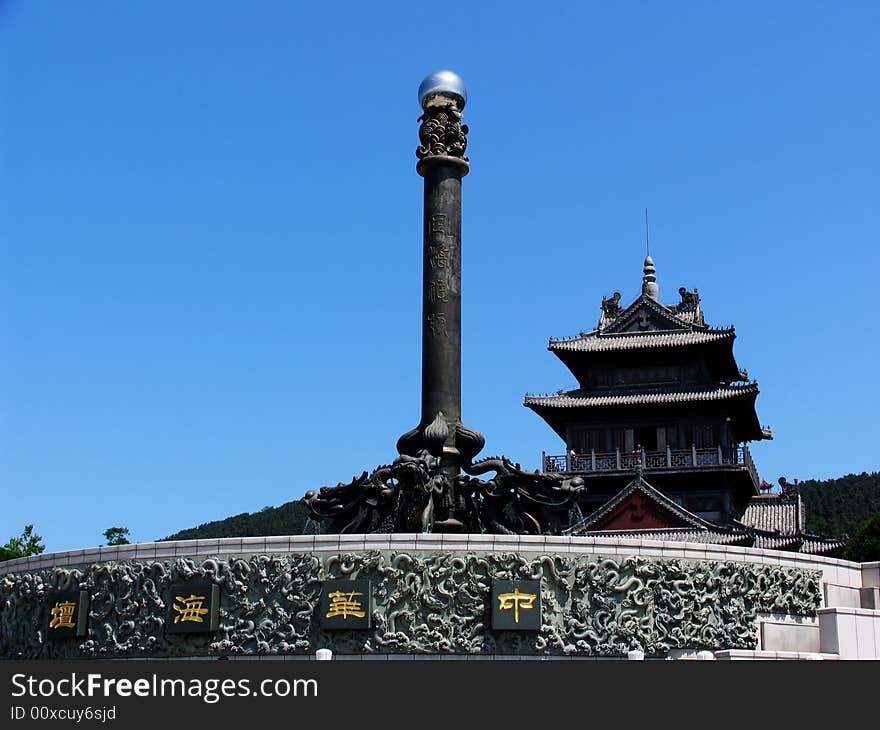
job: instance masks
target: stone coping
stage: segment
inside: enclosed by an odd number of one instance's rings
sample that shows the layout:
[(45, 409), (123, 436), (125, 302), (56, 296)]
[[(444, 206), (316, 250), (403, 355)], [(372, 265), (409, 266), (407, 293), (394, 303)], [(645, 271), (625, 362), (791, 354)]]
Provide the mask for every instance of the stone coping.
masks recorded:
[(861, 563), (863, 587), (875, 587), (880, 588), (880, 561), (875, 562)]
[(840, 655), (833, 653), (781, 651), (747, 650), (721, 650), (713, 652), (717, 660), (808, 660), (812, 659), (831, 660), (840, 660)]
[(268, 553), (360, 551), (366, 550), (449, 551), (553, 552), (558, 554), (635, 555), (658, 558), (699, 560), (722, 560), (821, 569), (825, 581), (847, 586), (862, 587), (862, 572), (871, 573), (880, 563), (862, 564), (835, 558), (774, 550), (698, 543), (617, 537), (589, 537), (525, 535), (403, 533), (393, 534), (303, 535), (165, 541), (101, 547), (44, 554), (0, 562), (0, 575), (56, 567), (78, 566), (113, 561), (218, 555)]
[(863, 616), (880, 619), (880, 609), (861, 608), (833, 606), (831, 607), (818, 608), (817, 612), (819, 616), (830, 614), (844, 615)]

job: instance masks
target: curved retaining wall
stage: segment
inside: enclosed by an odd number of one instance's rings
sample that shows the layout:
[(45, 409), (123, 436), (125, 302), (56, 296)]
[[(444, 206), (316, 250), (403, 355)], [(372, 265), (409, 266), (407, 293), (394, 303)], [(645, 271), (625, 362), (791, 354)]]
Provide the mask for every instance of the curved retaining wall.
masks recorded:
[[(0, 657), (110, 657), (311, 654), (318, 648), (332, 648), (336, 654), (442, 654), (618, 656), (635, 647), (657, 656), (684, 649), (756, 649), (760, 617), (773, 614), (814, 623), (819, 608), (831, 601), (857, 601), (863, 582), (862, 565), (836, 559), (746, 548), (617, 538), (423, 534), (395, 535), (294, 536), (159, 542), (49, 554), (0, 563)], [(492, 582), (505, 580), (540, 580), (541, 626), (534, 631), (492, 629)], [(368, 580), (373, 602), (370, 628), (336, 631), (322, 627), (328, 580)], [(195, 579), (216, 592), (219, 608), (215, 630), (202, 633), (173, 633), (170, 608), (180, 587)], [(88, 619), (61, 640), (49, 629), (51, 601), (76, 594), (88, 598)]]

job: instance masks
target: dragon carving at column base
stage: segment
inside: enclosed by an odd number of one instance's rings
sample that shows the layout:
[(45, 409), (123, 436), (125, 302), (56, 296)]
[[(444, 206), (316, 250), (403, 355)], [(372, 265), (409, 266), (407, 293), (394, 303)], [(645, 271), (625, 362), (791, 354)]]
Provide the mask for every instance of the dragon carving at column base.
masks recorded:
[[(371, 473), (364, 472), (350, 482), (308, 491), (303, 500), (310, 510), (312, 518), (321, 522), (328, 533), (458, 532), (513, 534), (560, 534), (572, 521), (570, 515), (585, 492), (583, 478), (525, 471), (505, 457), (492, 457), (466, 463), (462, 467), (466, 473), (451, 478), (441, 470), (441, 459), (424, 449), (414, 456), (402, 454), (392, 464), (380, 466)], [(476, 477), (495, 471), (494, 476), (486, 481)]]

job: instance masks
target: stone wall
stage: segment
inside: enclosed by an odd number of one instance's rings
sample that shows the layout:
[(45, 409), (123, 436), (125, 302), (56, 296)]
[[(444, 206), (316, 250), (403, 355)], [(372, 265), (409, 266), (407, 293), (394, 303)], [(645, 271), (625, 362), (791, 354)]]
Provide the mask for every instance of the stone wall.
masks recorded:
[[(305, 536), (164, 542), (60, 553), (0, 563), (0, 656), (103, 657), (308, 654), (323, 646), (338, 654), (436, 654), (584, 656), (620, 656), (636, 646), (655, 656), (683, 649), (758, 649), (760, 616), (783, 615), (814, 623), (829, 585), (862, 588), (861, 566), (843, 561), (744, 548), (606, 538), (426, 534), (414, 535)], [(214, 633), (165, 635), (170, 585), (194, 578), (204, 578), (220, 587), (220, 626)], [(351, 578), (370, 579), (373, 597), (372, 628), (360, 631), (321, 630), (318, 611), (323, 581)], [(490, 626), (492, 580), (541, 579), (542, 620), (539, 631), (495, 631)], [(49, 593), (85, 589), (90, 597), (88, 634), (80, 638), (46, 641)]]

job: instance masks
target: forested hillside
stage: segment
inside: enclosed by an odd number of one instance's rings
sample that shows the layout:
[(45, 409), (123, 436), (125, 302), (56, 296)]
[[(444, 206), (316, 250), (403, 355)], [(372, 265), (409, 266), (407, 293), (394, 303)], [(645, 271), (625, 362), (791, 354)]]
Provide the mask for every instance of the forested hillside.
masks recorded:
[(265, 507), (256, 513), (244, 513), (221, 520), (206, 523), (194, 528), (183, 530), (163, 539), (167, 540), (201, 539), (225, 537), (242, 537), (302, 534), (305, 529), (308, 516), (308, 511), (304, 504), (298, 500), (286, 503), (278, 507)]
[(853, 535), (866, 521), (876, 514), (880, 513), (880, 472), (863, 473), (859, 474), (849, 474), (840, 478), (822, 481), (808, 480), (801, 482), (797, 485), (801, 493), (807, 518), (807, 530), (812, 533), (829, 536)]

